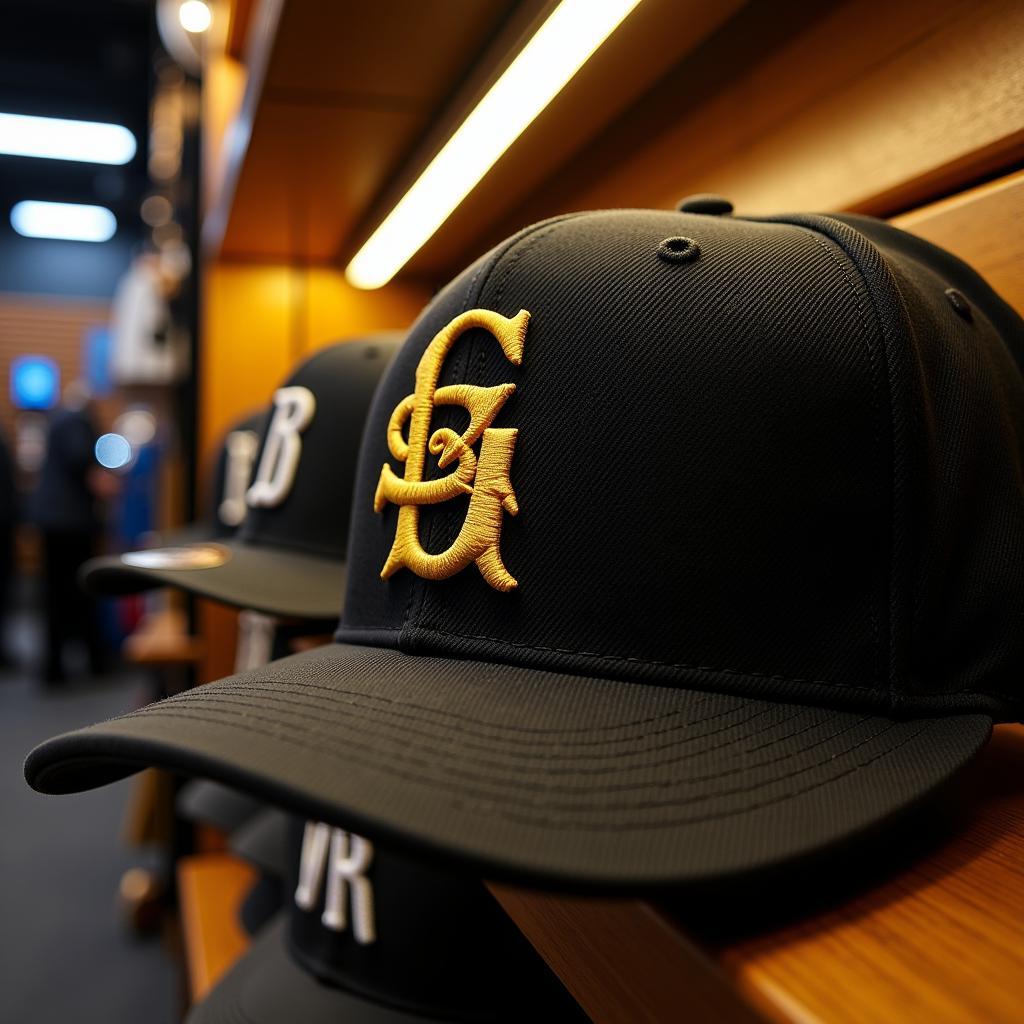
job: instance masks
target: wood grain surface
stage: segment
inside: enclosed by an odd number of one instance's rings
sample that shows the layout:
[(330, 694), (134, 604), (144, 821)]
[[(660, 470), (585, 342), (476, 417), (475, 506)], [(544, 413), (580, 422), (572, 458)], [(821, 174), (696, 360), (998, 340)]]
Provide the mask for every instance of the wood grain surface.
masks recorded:
[(642, 1021), (714, 1021), (718, 1024), (753, 1024), (763, 1018), (753, 1012), (718, 965), (656, 907), (642, 902), (542, 894), (491, 882), (489, 889), (591, 1018), (604, 1024), (635, 1024)]
[(779, 929), (725, 945), (716, 955), (741, 992), (771, 1020), (860, 1024), (865, 1021), (926, 1021), (930, 1024), (1010, 1024), (1024, 1019), (1020, 990), (1024, 974), (1024, 726), (997, 726), (993, 740), (966, 781), (968, 800), (975, 808), (972, 818), (937, 849), (852, 900)]
[(925, 238), (956, 254), (978, 271), (1007, 302), (1024, 316), (1024, 170), (1022, 170), (892, 219), (896, 226)]
[(716, 893), (692, 892), (661, 902), (595, 899), (531, 892), (491, 884), (495, 896), (597, 1024), (745, 1021), (758, 1019), (787, 1024), (919, 1024), (1016, 1024), (1024, 1018), (1019, 990), (1024, 974), (1024, 726), (997, 726), (992, 742), (947, 801), (817, 871), (793, 871), (766, 884), (724, 888)]
[[(1016, 0), (853, 0), (831, 4), (787, 2), (756, 4), (730, 25), (667, 78), (633, 111), (613, 125), (513, 215), (517, 226), (564, 210), (630, 206), (670, 208), (684, 195), (708, 191), (729, 197), (740, 214), (853, 209), (884, 216), (907, 210), (1019, 165), (1024, 151), (1024, 6)], [(446, 244), (441, 231), (420, 257)], [(781, 38), (773, 22), (789, 22)]]
[(133, 633), (126, 637), (122, 645), (122, 657), (131, 664), (153, 666), (173, 666), (194, 665), (203, 657), (205, 650), (204, 642), (198, 637), (190, 634), (187, 627), (187, 618), (181, 609), (167, 608), (145, 616)]

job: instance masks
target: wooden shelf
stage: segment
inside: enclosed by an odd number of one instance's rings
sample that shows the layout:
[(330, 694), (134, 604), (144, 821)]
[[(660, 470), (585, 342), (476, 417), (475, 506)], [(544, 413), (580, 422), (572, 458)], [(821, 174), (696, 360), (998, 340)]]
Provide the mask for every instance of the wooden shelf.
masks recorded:
[(895, 225), (946, 248), (974, 267), (1007, 302), (1024, 316), (1024, 169), (892, 219)]
[[(848, 1024), (882, 1020), (890, 1024), (1016, 1024), (1020, 1019), (1019, 979), (1024, 976), (1024, 785), (1024, 726), (999, 726), (991, 744), (966, 777), (961, 795), (974, 814), (933, 845), (929, 836), (916, 837), (927, 849), (907, 862), (906, 834), (894, 848), (880, 851), (879, 866), (889, 860), (897, 867), (883, 880), (870, 879), (855, 893), (817, 911), (809, 911), (777, 927), (758, 925), (758, 905), (765, 893), (721, 893), (717, 920), (712, 902), (689, 914), (684, 902), (671, 909), (641, 901), (569, 898), (491, 885), (499, 901), (597, 1024), (676, 1020), (682, 1007), (697, 1020)], [(850, 869), (830, 880), (836, 893), (846, 893), (859, 875)], [(788, 890), (795, 905), (807, 904), (808, 892), (799, 883)]]
[[(265, 0), (253, 16), (247, 56), (248, 79), (239, 114), (224, 136), (226, 172), (203, 229), (205, 249), (226, 259), (340, 262), (354, 251), (442, 145), (555, 4), (550, 0), (478, 0), (470, 5), (446, 0), (403, 0), (383, 6), (317, 3), (313, 0)], [(706, 4), (696, 0), (646, 0), (608, 40), (490, 174), (471, 201), (444, 229), (448, 238), (444, 268), (433, 258), (411, 269), (412, 277), (447, 273), (453, 259), (469, 262), (482, 225), (493, 223), (555, 178), (561, 166), (743, 6), (743, 0)], [(338, 39), (345, 39), (346, 60), (337, 59)]]
[(248, 947), (249, 939), (238, 922), (237, 910), (257, 878), (255, 870), (240, 859), (226, 853), (210, 853), (182, 858), (178, 863), (177, 875), (183, 935), (190, 995), (192, 1002), (200, 1001)]
[[(515, 5), (515, 0), (485, 0), (457, 6), (449, 0), (403, 0), (385, 5), (325, 4), (310, 0), (261, 0), (250, 15), (245, 58), (247, 81), (238, 114), (224, 134), (223, 180), (204, 221), (203, 238), (207, 254), (244, 259), (330, 260), (385, 180), (428, 127), (438, 108)], [(447, 27), (443, 33), (432, 31), (441, 23)]]
[(121, 650), (125, 661), (137, 665), (160, 666), (196, 665), (204, 655), (205, 645), (200, 638), (189, 634), (185, 614), (177, 609), (166, 609), (145, 616), (135, 631), (124, 640)]

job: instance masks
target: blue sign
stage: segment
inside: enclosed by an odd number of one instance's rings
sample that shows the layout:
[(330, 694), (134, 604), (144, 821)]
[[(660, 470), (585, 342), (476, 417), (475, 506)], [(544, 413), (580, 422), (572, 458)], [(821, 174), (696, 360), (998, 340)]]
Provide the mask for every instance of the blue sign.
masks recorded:
[(83, 356), (82, 361), (84, 370), (83, 375), (88, 385), (91, 394), (96, 397), (107, 397), (114, 391), (114, 385), (110, 370), (112, 343), (111, 332), (107, 326), (93, 326), (86, 330), (84, 335)]
[(42, 410), (52, 408), (58, 402), (60, 387), (60, 371), (54, 360), (44, 356), (21, 356), (12, 360), (10, 372), (10, 390), (11, 400), (15, 408), (27, 410)]

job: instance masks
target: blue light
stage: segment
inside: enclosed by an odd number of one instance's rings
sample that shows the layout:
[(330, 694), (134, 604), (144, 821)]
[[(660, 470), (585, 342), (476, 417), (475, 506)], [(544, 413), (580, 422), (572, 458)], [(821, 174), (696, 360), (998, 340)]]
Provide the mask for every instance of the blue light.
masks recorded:
[(60, 383), (60, 372), (58, 366), (52, 359), (42, 356), (23, 356), (12, 359), (10, 373), (10, 392), (12, 404), (17, 408), (28, 410), (38, 410), (52, 408), (58, 400)]
[(95, 456), (98, 463), (107, 469), (116, 469), (124, 467), (130, 462), (132, 453), (131, 446), (124, 436), (114, 433), (108, 433), (99, 437), (95, 445)]

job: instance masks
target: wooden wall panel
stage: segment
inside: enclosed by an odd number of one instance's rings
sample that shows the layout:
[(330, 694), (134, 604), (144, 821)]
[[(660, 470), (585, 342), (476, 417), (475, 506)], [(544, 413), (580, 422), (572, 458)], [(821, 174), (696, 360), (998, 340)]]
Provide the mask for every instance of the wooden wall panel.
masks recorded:
[[(347, 284), (340, 271), (324, 267), (300, 267), (283, 264), (216, 263), (207, 268), (204, 279), (205, 302), (201, 348), (199, 422), (200, 452), (198, 479), (201, 491), (208, 478), (223, 434), (237, 418), (268, 404), (273, 392), (292, 367), (306, 355), (331, 342), (377, 330), (408, 327), (430, 296), (427, 288), (413, 283), (396, 283), (374, 292), (360, 291)], [(204, 600), (197, 605), (199, 632), (205, 642), (205, 653), (197, 672), (201, 682), (216, 679), (232, 672), (236, 639), (236, 612)]]
[(205, 278), (205, 301), (200, 360), (200, 446), (203, 457), (207, 457), (231, 423), (251, 411), (267, 404), (274, 386), (284, 375), (292, 360), (291, 338), (292, 334), (291, 311), (295, 286), (287, 267), (281, 266), (217, 266), (211, 268)]
[(84, 333), (91, 327), (106, 324), (109, 314), (109, 306), (105, 301), (67, 300), (58, 297), (0, 294), (0, 387), (3, 396), (0, 402), (0, 426), (9, 440), (12, 435), (15, 412), (9, 398), (10, 363), (16, 356), (28, 354), (46, 355), (54, 359), (60, 368), (62, 387), (76, 378), (80, 372)]
[(254, 0), (228, 0), (229, 16), (228, 32), (226, 42), (226, 51), (233, 58), (240, 59), (244, 56), (255, 5)]
[(1005, 300), (1024, 316), (1024, 170), (892, 219), (895, 225), (940, 245), (963, 259), (979, 272)]
[(241, 416), (268, 403), (274, 388), (300, 358), (325, 344), (372, 330), (407, 328), (429, 298), (430, 290), (416, 283), (399, 283), (374, 291), (361, 291), (348, 285), (340, 271), (324, 267), (305, 268), (278, 264), (218, 263), (209, 268), (205, 278), (205, 306), (201, 353), (200, 438), (204, 462), (210, 458), (226, 428)]
[[(763, 53), (757, 45), (756, 18), (774, 16), (773, 5), (758, 5), (741, 17), (749, 22), (742, 33), (738, 21), (729, 24), (578, 158), (509, 221), (497, 225), (499, 238), (517, 226), (564, 210), (629, 206), (671, 207), (686, 194), (711, 191), (730, 198), (740, 213), (851, 209), (888, 216), (1013, 167), (1024, 158), (1024, 5), (1014, 0), (849, 0), (830, 8), (809, 4), (805, 20), (795, 19), (790, 34)], [(790, 0), (778, 6), (791, 18), (800, 14), (800, 3)], [(443, 235), (430, 245), (443, 248)]]
[[(212, 265), (204, 274), (204, 305), (200, 352), (199, 441), (198, 485), (201, 491), (210, 476), (223, 433), (240, 417), (267, 404), (274, 387), (282, 379), (293, 359), (291, 344), (291, 306), (294, 301), (294, 282), (286, 266), (228, 266)], [(198, 682), (207, 682), (232, 673), (237, 633), (237, 612), (211, 601), (196, 601), (197, 628), (204, 643), (204, 654), (197, 669)]]
[(431, 289), (417, 283), (396, 282), (379, 291), (367, 291), (354, 288), (346, 282), (341, 272), (324, 267), (310, 267), (305, 275), (308, 300), (308, 316), (303, 343), (304, 351), (311, 351), (331, 342), (377, 330), (404, 329), (410, 325), (431, 297)]
[(223, 187), (230, 153), (226, 138), (229, 127), (239, 112), (247, 78), (244, 66), (229, 54), (219, 54), (208, 59), (204, 69), (204, 78), (201, 101), (202, 107), (200, 126), (202, 137), (202, 171), (201, 175), (202, 209), (204, 213), (212, 206)]

